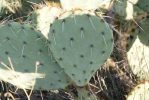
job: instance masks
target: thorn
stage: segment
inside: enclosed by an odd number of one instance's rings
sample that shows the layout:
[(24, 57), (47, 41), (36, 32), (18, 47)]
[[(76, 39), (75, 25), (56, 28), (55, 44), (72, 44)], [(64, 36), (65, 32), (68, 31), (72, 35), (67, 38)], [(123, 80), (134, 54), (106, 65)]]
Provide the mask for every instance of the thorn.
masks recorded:
[(62, 22), (62, 33), (64, 31), (64, 27), (65, 19), (63, 19)]
[(90, 46), (90, 52), (92, 58), (93, 53), (93, 49), (94, 45), (92, 43)]
[(12, 28), (10, 26), (10, 30), (13, 34), (14, 32), (15, 37), (17, 37), (17, 36)]
[(90, 17), (88, 17), (91, 24), (91, 25), (96, 32), (95, 24), (94, 26), (94, 24)]
[(73, 42), (74, 40), (74, 39), (72, 36), (70, 39), (70, 43), (71, 47)]
[(106, 33), (102, 32), (102, 36), (105, 44), (107, 48), (107, 43), (104, 36), (104, 34)]
[(25, 45), (23, 45), (21, 53), (21, 58), (24, 54)]
[(56, 44), (56, 40), (53, 32), (52, 36), (54, 40), (55, 46)]
[(133, 18), (133, 22), (144, 32), (144, 30)]
[(84, 38), (84, 28), (82, 27), (80, 28), (81, 32), (81, 38)]
[(72, 48), (72, 41), (70, 41), (70, 45)]
[(77, 24), (75, 16), (73, 16), (73, 17), (75, 24)]

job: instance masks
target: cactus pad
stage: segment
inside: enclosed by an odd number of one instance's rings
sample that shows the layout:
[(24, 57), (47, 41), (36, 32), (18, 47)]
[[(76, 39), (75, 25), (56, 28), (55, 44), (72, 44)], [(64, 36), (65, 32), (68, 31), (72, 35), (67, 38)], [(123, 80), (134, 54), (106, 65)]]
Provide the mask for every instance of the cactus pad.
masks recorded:
[(138, 0), (138, 4), (137, 2), (138, 7), (142, 9), (147, 12), (149, 12), (149, 0)]
[[(17, 72), (24, 73), (34, 73), (36, 68), (36, 63), (37, 65), (37, 73), (44, 74), (45, 74), (45, 77), (40, 79), (41, 78), (38, 78), (35, 85), (35, 89), (47, 89), (45, 90), (53, 89), (66, 88), (64, 87), (68, 85), (68, 78), (67, 76), (59, 66), (51, 55), (51, 54), (48, 49), (48, 45), (47, 47), (48, 42), (40, 33), (34, 30), (28, 25), (20, 24), (15, 22), (11, 22), (6, 24), (0, 25), (0, 61), (4, 63), (6, 65), (10, 67), (10, 63), (8, 60), (8, 58), (10, 58), (15, 71)], [(4, 67), (2, 63), (0, 65), (1, 70), (2, 69), (8, 70)]]
[[(149, 32), (148, 34), (149, 28), (149, 19), (145, 19), (147, 18), (143, 19), (140, 23), (140, 28), (141, 26), (142, 30), (141, 29), (137, 30), (136, 31), (134, 34), (133, 39), (133, 43), (131, 47), (127, 53), (128, 59), (128, 61), (133, 72), (135, 74), (142, 80), (147, 79), (149, 79), (149, 67), (148, 69), (149, 64), (146, 62), (149, 62), (149, 51), (148, 53), (149, 49)], [(131, 41), (129, 44), (130, 46)]]
[(147, 18), (143, 19), (140, 23), (140, 27), (144, 30), (140, 30), (138, 35), (141, 42), (147, 46), (149, 46), (149, 18)]
[(149, 95), (148, 97), (149, 91), (149, 82), (147, 81), (144, 82), (139, 84), (131, 91), (127, 97), (127, 100), (149, 100)]
[(127, 13), (126, 15), (126, 11), (127, 1), (125, 0), (119, 0), (115, 2), (113, 8), (115, 13), (120, 16), (122, 17), (126, 17)]
[[(130, 49), (129, 47), (129, 51), (127, 53), (128, 60), (130, 67), (131, 68), (133, 73), (138, 76), (140, 80), (149, 79), (149, 71), (148, 66), (149, 66), (147, 62), (149, 62), (149, 54), (148, 50), (149, 52), (149, 47), (143, 44), (139, 38), (137, 37), (139, 36), (134, 36), (133, 39), (134, 37), (133, 42), (133, 44), (132, 45)], [(129, 45), (131, 45), (130, 43), (132, 42), (130, 42)]]
[(112, 51), (113, 47), (113, 38), (112, 31), (106, 23), (100, 18), (92, 15), (86, 14), (82, 14), (84, 15), (75, 15), (69, 16), (63, 19), (55, 20), (50, 29), (49, 38), (51, 44), (50, 45), (51, 52), (52, 52), (57, 61), (60, 65), (71, 78), (78, 86), (83, 86), (87, 84), (92, 76), (100, 67), (106, 60), (110, 55)]
[(128, 0), (116, 0), (113, 6), (113, 9), (115, 13), (119, 16), (123, 18), (124, 16), (126, 20), (130, 20), (133, 19), (134, 10), (133, 6), (135, 3), (136, 2), (131, 0), (131, 2)]

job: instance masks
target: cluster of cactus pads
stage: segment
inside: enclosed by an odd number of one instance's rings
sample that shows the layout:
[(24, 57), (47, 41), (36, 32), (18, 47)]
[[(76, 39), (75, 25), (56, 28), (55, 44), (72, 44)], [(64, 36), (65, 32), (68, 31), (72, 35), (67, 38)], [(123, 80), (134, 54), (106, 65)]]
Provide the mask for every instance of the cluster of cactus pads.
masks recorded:
[[(86, 86), (93, 75), (102, 65), (110, 55), (112, 51), (113, 47), (113, 37), (112, 30), (103, 18), (97, 16), (92, 12), (91, 14), (87, 9), (87, 13), (83, 10), (82, 10), (78, 12), (69, 11), (69, 14), (65, 13), (61, 15), (53, 21), (50, 22), (50, 30), (47, 38), (41, 33), (36, 30), (28, 24), (22, 24), (15, 22), (6, 22), (0, 25), (0, 54), (1, 66), (0, 64), (1, 73), (0, 79), (16, 86), (23, 89), (30, 89), (34, 86), (35, 91), (36, 90), (62, 89), (71, 84), (78, 86)], [(3, 76), (4, 73), (9, 75), (6, 77)]]
[[(147, 0), (145, 4), (140, 1), (142, 0), (139, 1), (141, 2), (138, 2), (137, 6), (141, 8), (143, 7), (142, 11), (141, 10), (141, 13), (144, 12), (143, 17), (142, 17), (138, 19), (137, 19), (139, 23), (139, 24), (135, 29), (133, 32), (130, 32), (131, 36), (130, 34), (130, 40), (132, 40), (128, 43), (130, 47), (129, 48), (128, 53), (127, 51), (128, 61), (130, 65), (131, 70), (132, 68), (133, 73), (137, 75), (140, 79), (141, 80), (145, 80), (143, 79), (148, 80), (149, 78), (149, 69), (148, 65), (149, 57), (149, 33), (148, 35), (149, 29), (149, 24), (148, 11), (149, 11), (147, 7), (148, 7), (149, 4), (147, 2), (148, 2)], [(144, 2), (145, 2), (145, 1), (142, 1)]]
[[(124, 23), (128, 21), (136, 24), (131, 27), (125, 28), (130, 36), (129, 38), (127, 56), (128, 62), (133, 73), (141, 80), (149, 80), (149, 36), (149, 1), (147, 0), (80, 0), (71, 0), (67, 1), (63, 0), (60, 0), (61, 7), (52, 3), (48, 6), (44, 7), (38, 7), (42, 9), (35, 10), (25, 23), (20, 23), (13, 21), (7, 21), (0, 24), (0, 80), (7, 82), (19, 88), (24, 89), (44, 90), (59, 89), (64, 89), (70, 85), (72, 85), (76, 87), (79, 94), (77, 98), (79, 100), (96, 100), (97, 98), (93, 95), (87, 95), (90, 93), (84, 88), (79, 87), (85, 87), (89, 82), (91, 78), (95, 73), (106, 61), (110, 56), (113, 50), (114, 44), (113, 32), (113, 28), (112, 23), (107, 21), (108, 17), (106, 18), (100, 13), (96, 9), (104, 12), (108, 12), (109, 16), (116, 18), (120, 22)], [(3, 14), (3, 10), (14, 13), (23, 6), (23, 0), (10, 0), (10, 3), (6, 0), (0, 0), (0, 19)], [(132, 100), (132, 95), (134, 95), (134, 91), (139, 93), (140, 90), (135, 89), (131, 92), (132, 94), (128, 96), (128, 100)], [(39, 0), (31, 0), (31, 3), (42, 2)], [(19, 6), (12, 6), (13, 3)], [(115, 16), (112, 15), (111, 12), (114, 12)], [(5, 76), (2, 74), (8, 74)], [(142, 85), (148, 84), (148, 82)], [(132, 31), (128, 31), (131, 29), (132, 28)]]

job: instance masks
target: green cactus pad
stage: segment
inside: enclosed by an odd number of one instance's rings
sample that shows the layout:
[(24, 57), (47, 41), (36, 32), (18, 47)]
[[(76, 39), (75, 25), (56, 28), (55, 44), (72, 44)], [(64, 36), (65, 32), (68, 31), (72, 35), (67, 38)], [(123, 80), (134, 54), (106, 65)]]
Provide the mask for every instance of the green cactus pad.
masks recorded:
[(124, 17), (126, 17), (127, 14), (126, 13), (127, 1), (125, 0), (118, 0), (117, 2), (116, 0), (113, 6), (113, 9), (115, 13), (119, 16)]
[(147, 12), (149, 12), (149, 0), (138, 0), (137, 6)]
[(141, 30), (140, 28), (140, 33), (139, 31), (138, 36), (141, 42), (147, 46), (149, 46), (149, 18), (147, 18), (143, 19), (140, 23), (140, 27), (143, 29)]
[(112, 31), (106, 23), (101, 18), (94, 16), (86, 14), (82, 14), (84, 15), (76, 15), (67, 17), (64, 19), (56, 20), (51, 26), (49, 35), (49, 39), (51, 43), (50, 46), (51, 51), (59, 64), (71, 78), (78, 86), (83, 86), (87, 84), (92, 76), (101, 66), (111, 54), (113, 47), (113, 36)]
[[(148, 63), (149, 61), (149, 32), (148, 34), (149, 30), (149, 19), (147, 18), (143, 19), (140, 23), (141, 24), (139, 24), (142, 29), (137, 28), (139, 29), (136, 30), (136, 34), (135, 32), (133, 38), (133, 43), (131, 47), (127, 53), (128, 60), (131, 70), (132, 68), (133, 73), (137, 75), (138, 76), (140, 80), (149, 79), (149, 70), (147, 61)], [(130, 46), (130, 43), (129, 44)]]
[(149, 51), (148, 53), (149, 49), (149, 44), (148, 39), (149, 41), (149, 36), (147, 31), (148, 29), (147, 30), (148, 25), (146, 21), (148, 20), (145, 20), (141, 22), (144, 22), (140, 24), (140, 27), (144, 30), (142, 30), (138, 28), (136, 28), (136, 29), (130, 36), (128, 40), (128, 44), (127, 49), (128, 49), (127, 56), (128, 62), (132, 71), (136, 76), (137, 74), (138, 79), (141, 80), (147, 79), (148, 81), (149, 77), (149, 73), (148, 64), (147, 62), (149, 62)]
[(118, 17), (119, 20), (123, 20), (125, 17), (126, 20), (130, 20), (134, 19), (134, 15), (135, 17), (136, 11), (134, 9), (134, 4), (138, 3), (137, 2), (136, 0), (115, 0), (114, 4), (113, 5), (113, 9), (116, 15), (119, 15), (115, 17)]
[[(36, 90), (41, 89), (45, 90), (54, 89), (64, 88), (68, 85), (69, 81), (69, 79), (67, 76), (59, 66), (54, 59), (48, 49), (48, 41), (38, 32), (34, 30), (29, 25), (25, 25), (14, 22), (13, 22), (1, 25), (0, 26), (0, 61), (4, 63), (9, 66), (10, 66), (10, 62), (8, 60), (8, 56), (11, 60), (15, 71), (25, 73), (34, 73), (36, 68), (36, 62), (38, 62), (38, 68), (37, 72), (43, 74), (45, 74), (45, 78), (37, 79), (35, 86), (35, 88)], [(0, 68), (7, 70), (4, 66), (0, 64)]]

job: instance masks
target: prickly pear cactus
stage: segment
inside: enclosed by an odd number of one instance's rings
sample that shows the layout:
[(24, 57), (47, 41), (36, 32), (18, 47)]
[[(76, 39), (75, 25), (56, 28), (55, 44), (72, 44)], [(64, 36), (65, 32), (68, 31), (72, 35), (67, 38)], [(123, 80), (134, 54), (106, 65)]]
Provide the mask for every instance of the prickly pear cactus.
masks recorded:
[(149, 95), (148, 97), (149, 91), (149, 82), (147, 81), (139, 84), (131, 91), (127, 97), (127, 100), (149, 100)]
[[(65, 88), (69, 83), (69, 79), (67, 76), (59, 66), (53, 57), (48, 49), (48, 41), (38, 32), (34, 30), (28, 25), (19, 25), (21, 24), (14, 22), (10, 22), (12, 23), (2, 24), (0, 26), (0, 75), (0, 80), (3, 80), (21, 88), (25, 88), (30, 89), (35, 78), (37, 78), (36, 82), (35, 87), (34, 89), (38, 90), (39, 89), (45, 90), (54, 89)], [(14, 77), (17, 75), (19, 77)]]
[(148, 25), (149, 27), (148, 19), (144, 19), (146, 20), (141, 21), (140, 26), (142, 29), (143, 30), (139, 29), (139, 30), (140, 31), (136, 30), (136, 34), (135, 32), (131, 37), (132, 40), (130, 40), (134, 42), (133, 43), (131, 42), (130, 41), (129, 46), (130, 44), (132, 45), (128, 48), (130, 48), (127, 53), (128, 61), (130, 65), (131, 70), (132, 68), (133, 73), (137, 75), (141, 80), (145, 79), (149, 79), (149, 66), (148, 68), (149, 64), (148, 66), (149, 58), (149, 35), (148, 33), (149, 29)]
[(60, 65), (71, 78), (78, 86), (83, 86), (87, 84), (92, 76), (96, 71), (106, 60), (110, 55), (112, 51), (113, 47), (113, 38), (112, 31), (106, 23), (100, 18), (93, 15), (85, 14), (81, 15), (72, 15), (67, 17), (63, 19), (55, 20), (50, 29), (49, 38), (50, 44), (50, 48), (53, 54), (57, 61)]
[(149, 0), (138, 0), (137, 6), (144, 10), (144, 11), (149, 12)]

